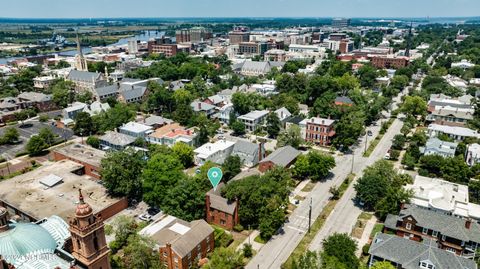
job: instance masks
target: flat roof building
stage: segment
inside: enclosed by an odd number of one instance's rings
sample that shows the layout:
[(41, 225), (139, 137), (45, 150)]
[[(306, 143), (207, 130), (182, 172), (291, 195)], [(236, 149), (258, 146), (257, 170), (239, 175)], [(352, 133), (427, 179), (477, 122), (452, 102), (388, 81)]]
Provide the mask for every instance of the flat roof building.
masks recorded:
[[(82, 189), (86, 200), (93, 210), (102, 214), (103, 219), (107, 219), (119, 212), (127, 207), (127, 203), (126, 199), (119, 199), (110, 197), (107, 193), (105, 187), (95, 181), (89, 176), (83, 174), (83, 165), (70, 160), (62, 160), (57, 162), (47, 163), (40, 167), (27, 173), (0, 182), (0, 205), (16, 213), (20, 218), (25, 220), (34, 221), (56, 215), (65, 220), (69, 217), (73, 217), (78, 203), (78, 190)], [(49, 181), (49, 179), (58, 179), (54, 181)]]
[(53, 156), (55, 161), (59, 161), (65, 159), (71, 160), (84, 166), (85, 174), (94, 178), (100, 179), (101, 160), (105, 157), (106, 153), (104, 151), (96, 149), (86, 145), (82, 144), (75, 143), (64, 147), (58, 148), (53, 151)]

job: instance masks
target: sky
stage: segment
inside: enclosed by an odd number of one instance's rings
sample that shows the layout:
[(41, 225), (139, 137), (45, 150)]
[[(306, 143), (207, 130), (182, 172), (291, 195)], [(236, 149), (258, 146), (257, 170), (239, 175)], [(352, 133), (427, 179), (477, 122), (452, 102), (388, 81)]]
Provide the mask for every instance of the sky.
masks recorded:
[(0, 17), (7, 18), (86, 18), (153, 17), (157, 18), (166, 17), (451, 17), (480, 16), (480, 0), (167, 0), (18, 0), (0, 0)]

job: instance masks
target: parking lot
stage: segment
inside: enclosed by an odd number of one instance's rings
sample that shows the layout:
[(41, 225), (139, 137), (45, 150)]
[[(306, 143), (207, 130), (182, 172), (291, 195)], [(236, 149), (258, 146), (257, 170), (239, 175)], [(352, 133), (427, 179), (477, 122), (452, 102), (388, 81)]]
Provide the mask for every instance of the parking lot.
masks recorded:
[(36, 135), (42, 128), (46, 127), (52, 130), (58, 137), (58, 139), (65, 140), (71, 139), (74, 133), (69, 129), (64, 129), (58, 128), (52, 124), (54, 122), (48, 122), (42, 123), (36, 120), (32, 120), (24, 123), (24, 125), (20, 125), (19, 123), (15, 125), (2, 127), (0, 129), (0, 137), (4, 133), (6, 129), (12, 127), (16, 128), (19, 132), (20, 136), (20, 143), (13, 145), (4, 145), (0, 146), (0, 154), (2, 157), (6, 157), (10, 160), (16, 157), (15, 155), (25, 150), (25, 146), (31, 136)]

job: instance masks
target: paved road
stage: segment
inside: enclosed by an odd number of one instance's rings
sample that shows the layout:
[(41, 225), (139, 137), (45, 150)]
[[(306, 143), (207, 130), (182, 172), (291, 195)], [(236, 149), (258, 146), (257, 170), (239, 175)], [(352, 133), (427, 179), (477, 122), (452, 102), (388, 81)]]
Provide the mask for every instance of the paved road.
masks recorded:
[[(320, 250), (323, 239), (336, 232), (350, 234), (351, 231), (356, 222), (358, 217), (362, 211), (360, 208), (355, 205), (354, 200), (356, 194), (353, 185), (355, 184), (351, 184), (337, 204), (334, 210), (325, 223), (323, 227), (315, 237), (310, 246), (310, 250)], [(402, 126), (402, 120), (396, 119), (368, 159), (362, 157), (361, 162), (363, 166), (361, 171), (356, 170), (357, 177), (361, 177), (363, 173), (364, 168), (383, 158), (392, 144), (391, 140), (393, 136), (399, 133)]]
[(4, 133), (7, 128), (13, 127), (17, 129), (19, 133), (20, 137), (20, 143), (13, 145), (0, 145), (0, 155), (9, 159), (14, 159), (16, 154), (20, 152), (24, 151), (25, 146), (28, 141), (32, 136), (37, 134), (42, 128), (46, 127), (50, 129), (60, 138), (69, 140), (73, 137), (73, 132), (69, 129), (62, 129), (58, 128), (51, 123), (53, 122), (48, 122), (44, 123), (40, 122), (36, 119), (30, 119), (25, 121), (23, 126), (16, 124), (11, 126), (7, 126), (0, 128), (0, 137)]
[[(337, 156), (336, 159), (337, 166), (332, 170), (334, 177), (323, 183), (317, 184), (311, 192), (290, 216), (288, 222), (283, 225), (281, 232), (270, 240), (246, 266), (247, 269), (265, 268), (280, 268), (281, 264), (285, 262), (308, 230), (308, 222), (309, 202), (312, 198), (312, 219), (315, 220), (319, 215), (327, 203), (330, 196), (329, 188), (334, 185), (339, 186), (351, 171), (352, 167), (352, 154)], [(355, 159), (353, 167), (353, 171), (361, 171), (368, 165), (362, 157), (366, 135), (360, 139), (358, 146), (353, 149)], [(379, 133), (381, 123), (387, 119), (383, 119), (378, 122), (376, 126), (371, 126), (366, 129), (372, 131), (373, 137), (368, 137), (369, 141)], [(390, 140), (393, 136), (395, 132), (391, 131), (385, 135), (379, 148), (388, 147), (383, 141)], [(374, 158), (381, 159), (389, 148), (386, 148), (384, 153), (380, 157), (381, 151), (377, 149), (371, 156), (372, 161)], [(398, 97), (394, 99), (393, 109), (396, 109), (396, 103), (401, 99)], [(345, 196), (352, 196), (352, 190), (348, 189)], [(400, 121), (396, 121), (392, 129), (397, 129)], [(355, 217), (355, 220), (360, 212), (358, 208), (358, 213)]]

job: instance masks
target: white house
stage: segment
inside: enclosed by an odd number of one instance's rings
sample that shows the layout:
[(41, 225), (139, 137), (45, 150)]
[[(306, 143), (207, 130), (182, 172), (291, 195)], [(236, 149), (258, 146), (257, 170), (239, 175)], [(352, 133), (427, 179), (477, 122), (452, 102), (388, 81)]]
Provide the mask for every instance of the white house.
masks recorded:
[(137, 138), (144, 138), (146, 137), (153, 132), (153, 128), (150, 126), (143, 124), (135, 122), (129, 122), (118, 128), (119, 132), (120, 133), (128, 135)]
[(461, 141), (468, 137), (473, 137), (480, 138), (480, 134), (476, 131), (468, 128), (451, 126), (442, 125), (434, 124), (430, 124), (428, 127), (428, 136), (431, 137), (436, 137), (439, 135), (444, 134), (457, 141)]
[(475, 144), (468, 145), (466, 153), (466, 163), (470, 166), (480, 163), (480, 144), (474, 143)]
[(245, 127), (247, 131), (253, 132), (257, 130), (257, 129), (265, 124), (265, 120), (269, 112), (268, 110), (264, 110), (258, 111), (260, 110), (256, 110), (248, 113), (237, 118), (237, 120), (239, 120), (245, 124)]
[(219, 164), (223, 164), (226, 158), (230, 156), (233, 150), (235, 143), (230, 141), (222, 140), (213, 143), (207, 143), (194, 150), (195, 157), (194, 155), (195, 164), (199, 165), (203, 165), (208, 161)]
[(480, 205), (471, 203), (469, 201), (469, 195), (468, 186), (454, 183), (435, 178), (424, 177), (417, 175), (413, 184), (408, 184), (405, 188), (413, 191), (413, 196), (410, 200), (410, 203), (415, 205), (446, 214), (464, 218), (471, 218), (476, 220), (480, 220)]

